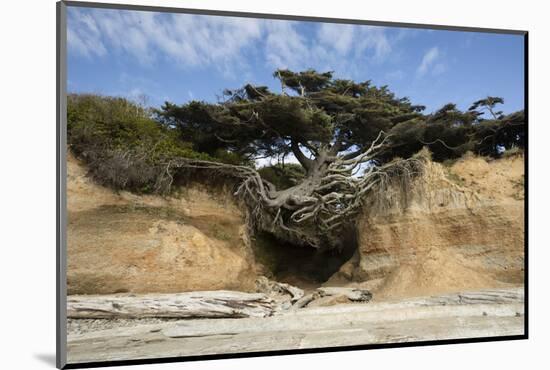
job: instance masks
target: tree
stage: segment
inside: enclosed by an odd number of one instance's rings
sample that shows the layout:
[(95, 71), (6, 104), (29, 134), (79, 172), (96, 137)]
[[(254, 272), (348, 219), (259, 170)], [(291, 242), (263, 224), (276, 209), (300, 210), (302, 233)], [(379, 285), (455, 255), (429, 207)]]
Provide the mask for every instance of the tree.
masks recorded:
[(478, 125), (472, 136), (476, 141), (475, 146), (478, 153), (484, 155), (498, 156), (505, 149), (509, 149), (516, 146), (523, 148), (525, 145), (525, 116), (524, 111), (519, 111), (505, 116), (502, 111), (495, 110), (497, 104), (504, 104), (503, 98), (499, 97), (488, 96), (488, 97), (477, 101), (473, 103), (469, 110), (481, 117), (484, 112), (489, 112), (491, 119), (479, 119)]
[[(385, 191), (391, 182), (400, 184), (405, 196), (411, 179), (423, 169), (424, 157), (417, 154), (426, 145), (435, 161), (459, 157), (467, 151), (497, 157), (506, 149), (525, 146), (525, 116), (523, 110), (507, 115), (495, 109), (504, 99), (495, 97), (478, 100), (465, 113), (450, 102), (432, 114), (423, 114), (424, 107), (412, 104), (407, 98), (398, 98), (386, 86), (376, 87), (370, 81), (360, 82), (334, 78), (332, 72), (276, 70), (274, 75), (282, 87), (277, 93), (267, 87), (248, 84), (235, 90), (225, 90), (218, 103), (194, 101), (181, 105), (166, 102), (160, 109), (151, 111), (125, 99), (87, 95), (70, 95), (68, 101), (68, 140), (73, 152), (88, 163), (91, 174), (102, 183), (118, 189), (145, 192), (169, 192), (173, 183), (191, 176), (215, 178), (218, 174), (231, 178), (236, 193), (248, 207), (249, 224), (254, 230), (268, 232), (287, 242), (321, 248), (340, 248), (345, 230), (352, 230), (356, 216), (361, 208), (383, 204), (388, 195)], [(277, 165), (257, 170), (253, 164), (260, 158), (277, 158)], [(484, 118), (484, 112), (489, 112), (490, 119)]]
[(504, 102), (503, 98), (489, 96), (485, 98), (477, 101), (473, 103), (469, 110), (471, 112), (476, 112), (479, 116), (481, 112), (477, 112), (478, 109), (489, 112), (493, 119), (496, 120), (502, 117), (502, 111), (495, 111), (495, 106), (498, 104), (503, 104)]
[[(461, 111), (455, 104), (449, 103), (433, 113), (418, 119), (395, 125), (389, 132), (392, 142), (389, 157), (397, 155), (406, 158), (419, 151), (422, 146), (427, 146), (431, 151), (433, 161), (443, 161), (447, 159), (458, 158), (468, 151), (486, 156), (499, 157), (504, 150), (514, 147), (524, 148), (525, 142), (525, 118), (523, 110), (509, 115), (505, 115), (496, 109), (497, 104), (502, 104), (504, 100), (499, 97), (488, 97), (477, 101), (466, 111)], [(490, 114), (489, 119), (483, 117), (486, 112)]]
[(408, 178), (421, 169), (420, 159), (411, 158), (385, 163), (380, 161), (384, 152), (390, 148), (389, 136), (384, 134), (394, 126), (421, 119), (424, 107), (414, 105), (406, 98), (397, 98), (386, 86), (374, 87), (369, 81), (358, 83), (349, 80), (335, 79), (331, 72), (320, 73), (310, 70), (296, 73), (288, 70), (276, 70), (273, 76), (281, 82), (281, 93), (274, 93), (264, 86), (245, 85), (242, 89), (224, 91), (224, 101), (216, 104), (192, 102), (179, 106), (167, 102), (157, 113), (157, 118), (166, 125), (179, 131), (183, 140), (195, 142), (199, 151), (223, 148), (250, 159), (278, 156), (284, 158), (292, 154), (303, 169), (304, 174), (297, 184), (280, 190), (251, 167), (221, 165), (213, 162), (184, 159), (167, 164), (166, 174), (178, 168), (203, 168), (231, 174), (242, 179), (237, 191), (250, 207), (255, 227), (294, 243), (316, 247), (338, 247), (339, 232), (352, 222), (366, 195), (382, 189), (393, 177)]

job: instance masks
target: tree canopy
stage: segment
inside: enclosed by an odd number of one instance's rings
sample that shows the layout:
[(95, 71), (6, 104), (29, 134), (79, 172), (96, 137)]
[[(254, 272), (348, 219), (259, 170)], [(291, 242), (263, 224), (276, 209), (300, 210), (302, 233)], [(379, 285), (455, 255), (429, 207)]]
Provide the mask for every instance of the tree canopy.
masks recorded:
[[(399, 98), (386, 86), (376, 87), (370, 81), (360, 82), (334, 78), (332, 72), (319, 73), (313, 70), (294, 72), (287, 70), (277, 70), (273, 75), (281, 84), (281, 92), (272, 92), (265, 86), (255, 86), (248, 84), (238, 89), (224, 91), (223, 101), (214, 104), (194, 101), (181, 105), (166, 102), (156, 113), (159, 121), (179, 132), (182, 139), (193, 143), (197, 151), (211, 154), (220, 149), (229, 150), (250, 159), (266, 157), (287, 157), (291, 152), (307, 171), (309, 164), (308, 159), (324, 151), (332, 155), (344, 154), (349, 158), (358, 155), (383, 131), (391, 137), (379, 159), (388, 161), (395, 157), (410, 157), (424, 146), (428, 146), (437, 161), (458, 157), (469, 150), (485, 155), (497, 156), (505, 149), (515, 146), (523, 147), (524, 116), (522, 111), (507, 116), (496, 110), (497, 105), (505, 102), (499, 97), (489, 97), (477, 101), (466, 111), (460, 111), (454, 103), (447, 104), (432, 114), (424, 114), (425, 106), (413, 104), (408, 98)], [(489, 118), (485, 118), (484, 112), (489, 113)]]
[(228, 149), (251, 158), (285, 156), (291, 152), (307, 171), (309, 165), (309, 156), (317, 157), (322, 151), (334, 156), (345, 151), (349, 158), (360, 153), (364, 147), (371, 144), (381, 131), (388, 132), (396, 124), (421, 119), (423, 107), (412, 105), (407, 98), (397, 98), (386, 86), (379, 88), (371, 85), (369, 81), (358, 83), (348, 80), (334, 79), (331, 72), (319, 73), (312, 70), (296, 73), (286, 70), (277, 70), (274, 75), (281, 82), (282, 90), (279, 94), (272, 92), (265, 86), (253, 86), (248, 84), (238, 90), (224, 90), (224, 102), (213, 104), (195, 101), (180, 106), (166, 102), (157, 113), (158, 120), (179, 131), (182, 138), (191, 138), (198, 150), (207, 152), (221, 148)]

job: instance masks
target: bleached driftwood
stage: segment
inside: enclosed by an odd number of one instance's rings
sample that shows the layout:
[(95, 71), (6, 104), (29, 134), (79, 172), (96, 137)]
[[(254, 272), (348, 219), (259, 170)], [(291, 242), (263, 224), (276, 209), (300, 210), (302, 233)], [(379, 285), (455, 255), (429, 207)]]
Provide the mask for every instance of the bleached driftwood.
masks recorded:
[(343, 304), (327, 307), (308, 307), (303, 309), (282, 311), (273, 316), (261, 318), (188, 320), (149, 324), (136, 321), (136, 325), (100, 330), (95, 329), (84, 333), (68, 334), (68, 357), (70, 363), (149, 358), (247, 352), (386, 343), (515, 335), (524, 334), (524, 316), (523, 289), (507, 289), (473, 292), (364, 304)]
[(168, 318), (226, 318), (265, 317), (271, 315), (274, 309), (275, 301), (263, 293), (248, 293), (232, 291), (198, 291), (194, 292), (171, 294), (111, 295), (69, 296), (67, 302), (67, 317), (72, 318), (149, 318), (153, 317)]
[(448, 304), (487, 304), (496, 303), (500, 304), (507, 303), (524, 302), (524, 288), (508, 289), (501, 289), (485, 290), (450, 294), (430, 297), (429, 300), (434, 304), (439, 304), (443, 305)]
[[(194, 337), (218, 335), (234, 335), (246, 333), (259, 333), (285, 331), (292, 332), (323, 331), (329, 331), (333, 329), (342, 329), (348, 325), (358, 327), (374, 323), (390, 323), (398, 321), (421, 320), (428, 320), (442, 318), (461, 318), (490, 316), (495, 317), (515, 317), (523, 314), (522, 305), (517, 303), (504, 305), (486, 304), (432, 306), (410, 307), (398, 303), (380, 307), (374, 304), (361, 306), (354, 305), (354, 309), (351, 313), (345, 309), (345, 305), (338, 305), (327, 307), (307, 309), (291, 312), (287, 311), (277, 316), (260, 319), (256, 318), (238, 319), (219, 319), (214, 326), (211, 320), (198, 320), (180, 321), (164, 328), (162, 332), (166, 337), (177, 338)], [(315, 315), (307, 311), (314, 310)], [(325, 319), (331, 317), (330, 321)]]
[(355, 288), (331, 287), (322, 287), (317, 289), (317, 293), (318, 291), (322, 297), (327, 296), (343, 296), (347, 297), (350, 301), (355, 302), (369, 302), (372, 298), (372, 294), (368, 290)]
[(300, 299), (293, 305), (293, 309), (303, 308), (315, 300), (326, 297), (341, 297), (348, 300), (350, 302), (360, 303), (361, 302), (368, 303), (372, 298), (372, 294), (368, 290), (355, 288), (333, 287), (322, 287), (317, 289), (313, 292), (305, 296)]
[(271, 298), (276, 302), (274, 309), (276, 311), (283, 311), (289, 309), (293, 304), (304, 296), (304, 291), (301, 289), (286, 283), (283, 283), (271, 280), (264, 276), (260, 276), (256, 281), (256, 291), (265, 294)]

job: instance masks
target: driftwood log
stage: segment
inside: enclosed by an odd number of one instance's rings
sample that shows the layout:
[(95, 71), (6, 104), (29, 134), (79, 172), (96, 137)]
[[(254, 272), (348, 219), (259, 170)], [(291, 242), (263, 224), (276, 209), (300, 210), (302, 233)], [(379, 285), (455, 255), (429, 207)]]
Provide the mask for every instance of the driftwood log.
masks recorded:
[(322, 299), (330, 303), (327, 297), (334, 301), (340, 300), (340, 304), (346, 302), (353, 303), (367, 303), (372, 299), (372, 295), (368, 290), (355, 288), (333, 287), (322, 287), (309, 294), (304, 296), (295, 303), (292, 307), (294, 310), (308, 306), (313, 301)]
[[(171, 294), (140, 294), (73, 296), (68, 296), (67, 307), (67, 317), (74, 319), (145, 318), (230, 318), (265, 317), (281, 314), (288, 310), (296, 310), (306, 308), (310, 311), (315, 310), (314, 306), (326, 306), (341, 303), (368, 303), (372, 298), (371, 292), (363, 289), (333, 287), (322, 287), (305, 296), (303, 291), (287, 284), (277, 283), (264, 279), (260, 285), (265, 289), (265, 293), (248, 293), (232, 291), (205, 291)], [(502, 304), (523, 302), (524, 294), (522, 289), (498, 289), (472, 292), (467, 292), (411, 299), (405, 305), (409, 307), (484, 304)], [(359, 309), (352, 305), (347, 309), (354, 310)], [(377, 307), (383, 307), (385, 303), (378, 303)]]
[[(159, 322), (141, 320), (130, 326), (109, 325), (110, 329), (92, 328), (86, 331), (68, 332), (68, 357), (70, 363), (117, 360), (248, 352), (387, 343), (515, 335), (524, 334), (524, 318), (523, 289), (508, 289), (480, 291), (386, 302), (371, 302), (367, 304), (344, 304), (328, 307), (308, 307), (298, 310), (287, 310), (266, 318), (218, 319), (199, 319)], [(97, 320), (76, 320), (86, 324), (95, 325)]]
[(290, 300), (291, 302), (295, 302), (304, 296), (304, 291), (301, 289), (286, 283), (283, 283), (271, 280), (264, 276), (260, 276), (256, 281), (256, 288), (257, 292), (266, 294), (270, 296), (286, 296), (285, 298)]
[(304, 296), (304, 291), (301, 289), (286, 283), (282, 283), (271, 280), (263, 276), (256, 279), (256, 291), (267, 295), (278, 303), (277, 304), (274, 310), (279, 311), (289, 309), (292, 305)]
[(166, 318), (226, 318), (265, 317), (271, 315), (274, 309), (275, 301), (263, 293), (248, 293), (232, 291), (198, 291), (194, 292), (171, 294), (111, 295), (69, 296), (67, 302), (67, 318), (149, 318), (153, 317)]

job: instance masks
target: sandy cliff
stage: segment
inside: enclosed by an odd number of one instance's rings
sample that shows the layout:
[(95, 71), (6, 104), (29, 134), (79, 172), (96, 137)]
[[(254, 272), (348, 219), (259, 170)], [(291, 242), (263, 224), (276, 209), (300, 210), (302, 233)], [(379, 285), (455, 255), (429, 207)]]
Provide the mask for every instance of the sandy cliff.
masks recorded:
[[(416, 180), (406, 202), (394, 191), (388, 192), (384, 206), (368, 204), (358, 222), (358, 244), (356, 254), (338, 270), (342, 260), (334, 269), (335, 273), (325, 285), (358, 286), (372, 290), (375, 300), (381, 300), (489, 288), (504, 288), (523, 284), (524, 213), (523, 192), (524, 159), (521, 155), (492, 161), (481, 158), (468, 156), (450, 165), (429, 163), (423, 176)], [(151, 292), (162, 293), (221, 289), (253, 291), (256, 277), (270, 272), (266, 270), (266, 248), (276, 248), (282, 255), (277, 268), (288, 272), (277, 277), (283, 281), (298, 285), (309, 255), (306, 251), (290, 251), (272, 243), (262, 249), (259, 242), (251, 242), (246, 231), (244, 215), (227, 190), (213, 191), (199, 185), (191, 186), (170, 197), (131, 194), (127, 192), (116, 192), (96, 184), (86, 176), (86, 168), (69, 154), (68, 168), (68, 294), (146, 293)], [(283, 270), (281, 264), (289, 266)]]
[(177, 196), (165, 197), (144, 195), (140, 196), (126, 192), (117, 193), (109, 189), (99, 186), (86, 176), (85, 166), (69, 154), (68, 163), (68, 272), (67, 277), (69, 294), (78, 294), (128, 292), (178, 292), (194, 290), (214, 290), (219, 289), (252, 290), (257, 273), (245, 227), (244, 215), (227, 194), (222, 191), (216, 193), (208, 192), (199, 186), (193, 186), (182, 191)]
[(518, 156), (490, 161), (479, 157), (468, 156), (449, 166), (433, 163), (429, 164), (423, 176), (417, 180), (406, 204), (395, 194), (389, 194), (389, 207), (367, 207), (358, 224), (358, 251), (327, 284), (342, 284), (348, 281), (373, 289), (375, 299), (381, 299), (414, 296), (464, 290), (523, 284), (524, 215), (523, 190), (524, 157)]

